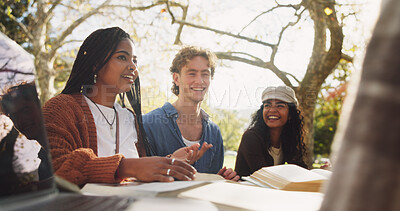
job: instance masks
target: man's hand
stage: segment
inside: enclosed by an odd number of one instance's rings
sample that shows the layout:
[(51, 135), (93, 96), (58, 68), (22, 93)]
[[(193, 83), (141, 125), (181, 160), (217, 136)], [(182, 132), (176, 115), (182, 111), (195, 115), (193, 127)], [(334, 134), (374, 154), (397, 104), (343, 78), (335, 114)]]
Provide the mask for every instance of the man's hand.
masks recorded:
[(225, 166), (216, 174), (223, 176), (225, 179), (234, 181), (238, 181), (240, 178), (240, 176), (234, 171), (230, 168), (227, 169)]
[(200, 150), (199, 151), (200, 144), (197, 143), (189, 147), (183, 147), (177, 150), (172, 154), (171, 158), (174, 158), (179, 160), (184, 161), (190, 164), (192, 164), (202, 157), (206, 151), (212, 147), (212, 144), (208, 144), (207, 142), (204, 142)]

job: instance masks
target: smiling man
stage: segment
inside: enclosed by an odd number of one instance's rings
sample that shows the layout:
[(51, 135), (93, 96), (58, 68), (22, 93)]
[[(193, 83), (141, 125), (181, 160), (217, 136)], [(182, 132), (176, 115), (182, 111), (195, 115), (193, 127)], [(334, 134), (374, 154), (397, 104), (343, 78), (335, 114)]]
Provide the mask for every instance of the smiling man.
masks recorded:
[(208, 50), (192, 46), (181, 49), (175, 57), (170, 68), (173, 80), (172, 92), (179, 97), (172, 105), (168, 101), (160, 108), (154, 110), (143, 116), (143, 122), (146, 133), (156, 155), (161, 156), (167, 156), (180, 148), (195, 145), (202, 146), (199, 151), (193, 152), (196, 162), (192, 163), (198, 172), (207, 173), (217, 173), (228, 179), (238, 180), (236, 173), (231, 169), (222, 168), (224, 157), (223, 141), (219, 127), (210, 120), (206, 112), (201, 108), (201, 104), (208, 90), (210, 83), (215, 71), (216, 56)]

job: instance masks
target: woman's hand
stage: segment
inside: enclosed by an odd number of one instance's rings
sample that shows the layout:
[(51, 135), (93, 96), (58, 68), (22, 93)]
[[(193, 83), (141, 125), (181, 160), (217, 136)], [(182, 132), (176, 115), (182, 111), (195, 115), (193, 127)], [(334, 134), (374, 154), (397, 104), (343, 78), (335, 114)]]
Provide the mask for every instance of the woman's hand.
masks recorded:
[(175, 178), (182, 181), (189, 181), (194, 179), (194, 174), (197, 172), (195, 168), (188, 164), (184, 162), (179, 160), (162, 157), (144, 157), (142, 158), (126, 158), (122, 159), (117, 170), (117, 175), (123, 179), (130, 177), (134, 177), (139, 180), (145, 182), (151, 182), (155, 181), (166, 182), (172, 182)]
[(199, 149), (200, 144), (197, 143), (189, 147), (183, 147), (177, 150), (172, 154), (171, 158), (174, 158), (179, 160), (184, 161), (190, 164), (192, 164), (202, 157), (206, 151), (212, 147), (212, 144), (208, 144), (207, 142), (204, 142), (200, 150)]
[(327, 161), (321, 166), (320, 167), (321, 169), (330, 170), (332, 169), (332, 166), (330, 162), (328, 161)]
[(225, 166), (216, 174), (223, 176), (225, 179), (234, 181), (238, 181), (240, 178), (240, 176), (234, 171), (230, 168), (228, 170)]

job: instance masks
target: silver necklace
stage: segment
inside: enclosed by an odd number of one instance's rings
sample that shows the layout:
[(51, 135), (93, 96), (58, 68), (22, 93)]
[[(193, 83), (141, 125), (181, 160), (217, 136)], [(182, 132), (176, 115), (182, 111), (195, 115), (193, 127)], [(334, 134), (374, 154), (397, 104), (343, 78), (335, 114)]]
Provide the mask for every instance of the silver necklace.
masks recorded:
[(113, 130), (113, 125), (115, 121), (117, 114), (117, 112), (114, 106), (112, 107), (114, 111), (114, 116), (112, 122), (110, 123), (102, 111), (95, 102), (88, 97), (86, 96), (97, 108), (100, 112), (106, 121), (109, 126), (111, 131)]

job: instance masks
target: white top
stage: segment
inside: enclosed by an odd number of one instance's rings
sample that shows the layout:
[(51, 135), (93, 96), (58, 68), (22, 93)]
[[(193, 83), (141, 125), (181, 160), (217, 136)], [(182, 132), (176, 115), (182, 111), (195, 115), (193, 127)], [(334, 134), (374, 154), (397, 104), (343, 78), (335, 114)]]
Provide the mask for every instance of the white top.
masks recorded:
[[(111, 156), (115, 154), (116, 144), (116, 119), (113, 121), (115, 114), (114, 109), (104, 106), (97, 104), (98, 108), (96, 106), (92, 101), (85, 96), (85, 99), (88, 104), (94, 119), (95, 125), (96, 126), (98, 155), (100, 157), (104, 157)], [(127, 109), (122, 107), (117, 103), (115, 103), (114, 106), (118, 114), (119, 120), (119, 153), (123, 155), (127, 158), (138, 158), (139, 156), (135, 144), (138, 140), (137, 135), (135, 124), (135, 119), (133, 114)], [(100, 113), (102, 112), (110, 123), (113, 122), (112, 127), (112, 131), (104, 116)], [(101, 108), (101, 112), (99, 110)]]
[(278, 148), (273, 147), (271, 146), (268, 151), (268, 152), (272, 157), (274, 161), (274, 165), (278, 165), (282, 163), (283, 159), (282, 147)]
[(200, 142), (200, 140), (196, 141), (191, 141), (186, 139), (182, 136), (183, 141), (185, 145), (189, 147), (195, 144)]
[[(38, 176), (37, 171), (34, 175), (33, 172), (38, 170), (41, 161), (38, 157), (38, 153), (41, 148), (40, 144), (35, 140), (30, 140), (25, 136), (23, 134), (19, 133), (14, 144), (13, 150), (14, 150), (12, 165), (14, 172), (18, 174), (26, 173), (30, 173), (36, 177), (34, 178), (30, 178), (34, 181), (38, 181)], [(9, 134), (13, 127), (13, 123), (11, 119), (6, 115), (0, 114), (0, 141), (4, 138)]]
[(41, 148), (41, 146), (36, 140), (32, 140), (28, 139), (23, 135), (19, 134), (14, 145), (13, 169), (15, 173), (27, 173), (32, 172), (38, 169), (41, 162), (41, 160), (38, 156), (38, 154)]

